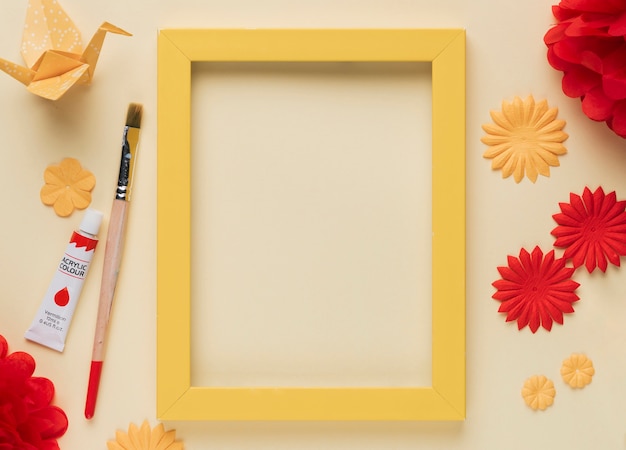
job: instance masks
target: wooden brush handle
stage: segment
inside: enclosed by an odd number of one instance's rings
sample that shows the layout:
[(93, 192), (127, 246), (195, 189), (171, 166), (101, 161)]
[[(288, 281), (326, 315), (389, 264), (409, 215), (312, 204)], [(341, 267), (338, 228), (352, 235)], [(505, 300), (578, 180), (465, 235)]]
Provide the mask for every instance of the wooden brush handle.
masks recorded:
[(102, 361), (104, 354), (104, 343), (106, 334), (118, 276), (122, 255), (124, 238), (129, 202), (122, 200), (114, 199), (109, 222), (104, 259), (96, 327), (95, 332), (92, 357), (92, 361)]

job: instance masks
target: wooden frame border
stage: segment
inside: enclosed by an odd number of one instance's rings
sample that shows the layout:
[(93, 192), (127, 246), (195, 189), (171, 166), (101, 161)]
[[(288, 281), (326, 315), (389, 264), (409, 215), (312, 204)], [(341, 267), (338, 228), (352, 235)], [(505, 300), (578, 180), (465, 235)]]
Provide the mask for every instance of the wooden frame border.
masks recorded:
[[(167, 29), (159, 32), (158, 39), (157, 302), (157, 417), (161, 420), (462, 420), (465, 416), (465, 31), (457, 29)], [(324, 388), (293, 388), (207, 387), (191, 385), (190, 213), (191, 63), (208, 61), (321, 62), (348, 61), (390, 62), (395, 61), (432, 62), (432, 228), (432, 387)]]

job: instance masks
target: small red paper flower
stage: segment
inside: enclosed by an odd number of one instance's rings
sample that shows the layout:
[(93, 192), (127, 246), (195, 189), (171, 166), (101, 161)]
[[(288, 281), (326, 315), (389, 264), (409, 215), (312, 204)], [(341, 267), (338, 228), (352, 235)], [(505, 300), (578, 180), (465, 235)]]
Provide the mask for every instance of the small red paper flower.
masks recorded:
[(593, 194), (589, 188), (585, 187), (582, 197), (570, 192), (570, 203), (558, 203), (562, 212), (552, 216), (559, 225), (550, 232), (556, 239), (554, 246), (560, 248), (565, 248), (564, 258), (572, 261), (575, 268), (585, 265), (590, 274), (597, 267), (604, 273), (607, 268), (607, 259), (616, 266), (620, 266), (620, 256), (626, 255), (626, 201), (616, 201), (616, 195), (614, 191), (606, 195), (600, 186)]
[(565, 267), (565, 258), (555, 259), (554, 250), (549, 251), (545, 256), (537, 245), (531, 254), (522, 247), (518, 258), (508, 255), (508, 266), (497, 267), (502, 278), (491, 284), (498, 290), (492, 297), (501, 302), (498, 312), (507, 313), (506, 322), (517, 320), (519, 330), (527, 325), (534, 334), (540, 325), (550, 332), (554, 321), (563, 325), (563, 313), (574, 313), (572, 304), (580, 299), (574, 292), (580, 285), (570, 278), (576, 269)]
[(563, 92), (568, 96), (574, 98), (581, 97), (583, 112), (592, 120), (605, 122), (619, 136), (626, 138), (626, 2), (622, 0), (561, 0), (559, 4), (552, 7), (552, 11), (558, 23), (545, 34), (544, 41), (548, 48), (547, 60), (552, 67), (564, 73), (562, 81)]
[(50, 404), (54, 395), (54, 385), (49, 379), (41, 377), (32, 377), (35, 367), (35, 362), (30, 354), (23, 352), (8, 353), (8, 344), (4, 337), (0, 334), (0, 449), (5, 450), (11, 449), (28, 450), (60, 450), (56, 440), (66, 432), (68, 425), (67, 417), (63, 410)]

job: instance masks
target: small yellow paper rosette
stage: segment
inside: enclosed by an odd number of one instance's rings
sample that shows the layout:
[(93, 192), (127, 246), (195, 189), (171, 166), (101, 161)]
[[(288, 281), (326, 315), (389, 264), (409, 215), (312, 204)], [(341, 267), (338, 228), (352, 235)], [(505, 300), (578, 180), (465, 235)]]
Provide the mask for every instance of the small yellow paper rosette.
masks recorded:
[(85, 209), (91, 202), (91, 192), (95, 185), (95, 176), (89, 171), (83, 168), (78, 160), (71, 158), (64, 158), (59, 165), (51, 165), (46, 168), (44, 172), (44, 179), (45, 183), (40, 192), (41, 201), (46, 205), (53, 206), (55, 213), (62, 217), (67, 217), (76, 209)]
[(556, 391), (553, 382), (543, 375), (536, 375), (527, 379), (524, 384), (521, 393), (526, 404), (533, 410), (544, 410), (553, 404)]
[(592, 378), (595, 372), (592, 361), (584, 354), (572, 354), (571, 356), (563, 361), (560, 371), (563, 381), (573, 388), (583, 388), (592, 381)]
[(183, 450), (183, 443), (175, 440), (175, 430), (165, 431), (164, 426), (162, 423), (152, 429), (146, 419), (139, 429), (134, 423), (130, 423), (127, 434), (121, 430), (116, 431), (116, 439), (113, 441), (108, 441), (107, 446), (108, 450)]
[(539, 175), (550, 176), (550, 166), (559, 166), (558, 156), (565, 154), (567, 150), (562, 143), (569, 137), (562, 130), (567, 122), (557, 119), (558, 108), (549, 108), (546, 100), (535, 102), (534, 97), (530, 96), (523, 100), (516, 96), (512, 103), (503, 100), (501, 111), (489, 111), (494, 123), (485, 124), (481, 127), (487, 134), (480, 140), (489, 147), (482, 156), (492, 160), (492, 169), (502, 171), (502, 177), (506, 178), (512, 175), (518, 184), (525, 175), (534, 183)]

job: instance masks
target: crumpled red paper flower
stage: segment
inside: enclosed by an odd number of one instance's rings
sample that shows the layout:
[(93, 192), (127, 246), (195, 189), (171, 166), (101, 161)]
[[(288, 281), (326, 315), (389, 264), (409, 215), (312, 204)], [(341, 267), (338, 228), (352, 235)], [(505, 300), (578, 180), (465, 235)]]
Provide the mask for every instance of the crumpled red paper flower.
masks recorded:
[(626, 2), (622, 0), (562, 0), (551, 8), (558, 23), (545, 34), (544, 41), (548, 48), (547, 58), (550, 65), (555, 69), (563, 72), (562, 89), (567, 96), (582, 99), (582, 111), (593, 120), (606, 122), (610, 129), (620, 136), (626, 139)]
[(54, 393), (54, 385), (49, 379), (41, 377), (32, 377), (35, 367), (35, 362), (30, 354), (23, 352), (16, 352), (9, 354), (7, 340), (0, 334), (0, 450), (60, 450), (56, 440), (66, 432), (68, 425), (67, 417), (63, 410), (51, 404)]
[(559, 248), (565, 248), (563, 259), (571, 260), (575, 268), (584, 265), (590, 274), (596, 267), (605, 272), (609, 262), (620, 267), (620, 256), (626, 256), (626, 201), (617, 201), (615, 191), (605, 194), (601, 186), (593, 192), (586, 186), (581, 196), (570, 192), (570, 203), (558, 203), (562, 212), (552, 216), (559, 226), (552, 230), (551, 234), (557, 238), (553, 246)]
[(498, 312), (507, 313), (506, 322), (517, 320), (519, 331), (528, 325), (531, 331), (535, 334), (540, 325), (550, 332), (554, 321), (563, 325), (563, 313), (574, 313), (572, 304), (580, 299), (575, 293), (580, 284), (570, 278), (576, 269), (565, 267), (565, 258), (555, 259), (554, 249), (544, 255), (541, 249), (537, 245), (530, 254), (524, 247), (519, 254), (519, 258), (509, 255), (507, 261), (509, 266), (502, 266), (497, 268), (502, 278), (491, 284), (498, 290), (492, 297), (501, 302)]

